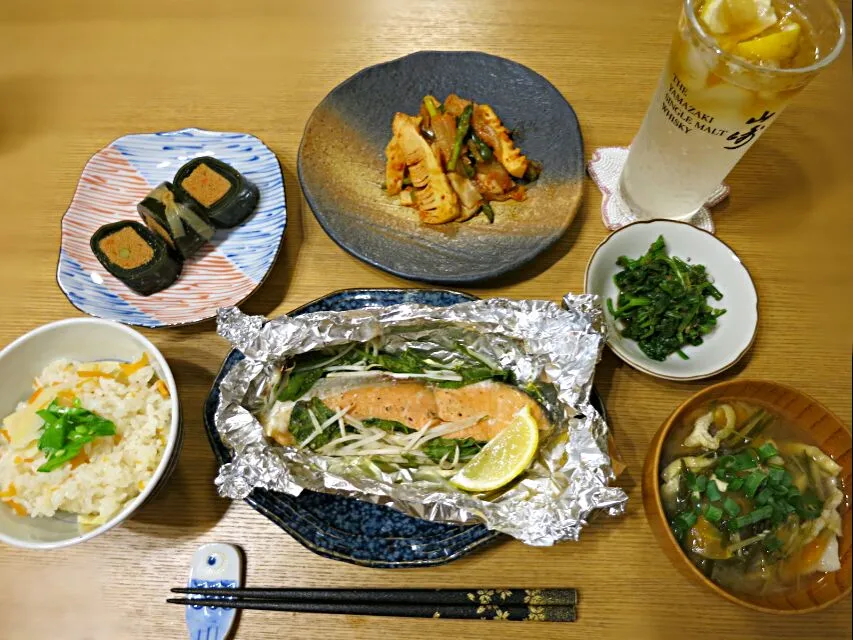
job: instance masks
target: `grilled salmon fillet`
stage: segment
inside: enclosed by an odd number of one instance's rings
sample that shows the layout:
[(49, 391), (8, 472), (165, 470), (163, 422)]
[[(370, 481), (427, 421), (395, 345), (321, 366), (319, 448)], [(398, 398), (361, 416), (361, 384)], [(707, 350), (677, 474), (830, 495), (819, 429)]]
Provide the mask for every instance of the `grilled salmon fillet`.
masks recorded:
[[(529, 407), (541, 430), (550, 430), (550, 424), (540, 406), (529, 396), (514, 386), (492, 381), (486, 381), (458, 388), (440, 388), (415, 380), (380, 379), (375, 381), (349, 384), (324, 378), (305, 397), (318, 397), (333, 411), (349, 408), (347, 415), (358, 420), (373, 418), (397, 421), (413, 429), (458, 421), (478, 416), (486, 416), (476, 424), (446, 436), (450, 438), (471, 438), (487, 442), (505, 428), (516, 414), (525, 407)], [(292, 443), (286, 431), (292, 403), (276, 403), (266, 423), (267, 435), (282, 444)]]

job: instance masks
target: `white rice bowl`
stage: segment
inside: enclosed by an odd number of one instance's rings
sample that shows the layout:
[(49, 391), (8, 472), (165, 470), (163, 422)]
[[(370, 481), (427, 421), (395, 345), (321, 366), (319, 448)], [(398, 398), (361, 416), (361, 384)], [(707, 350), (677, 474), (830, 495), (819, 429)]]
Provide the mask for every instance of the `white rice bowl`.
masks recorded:
[[(66, 360), (57, 360), (49, 364), (34, 381), (33, 390), (42, 389), (17, 407), (24, 419), (5, 419), (0, 437), (0, 498), (20, 515), (47, 517), (75, 514), (82, 531), (104, 524), (143, 491), (154, 475), (165, 450), (172, 417), (172, 405), (168, 388), (146, 360), (131, 365), (114, 362), (79, 363)], [(26, 414), (47, 407), (58, 394), (63, 398), (77, 397), (84, 408), (115, 423), (116, 436), (98, 437), (83, 447), (84, 455), (49, 472), (37, 471), (47, 458), (38, 448), (41, 419), (27, 418)]]

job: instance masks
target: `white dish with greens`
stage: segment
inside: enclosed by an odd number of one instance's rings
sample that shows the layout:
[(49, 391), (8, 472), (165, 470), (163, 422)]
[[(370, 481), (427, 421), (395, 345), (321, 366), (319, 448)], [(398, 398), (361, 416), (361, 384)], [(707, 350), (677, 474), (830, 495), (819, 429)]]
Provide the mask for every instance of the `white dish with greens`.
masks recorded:
[(620, 358), (631, 366), (656, 377), (674, 380), (697, 380), (718, 374), (738, 362), (747, 352), (754, 341), (758, 325), (758, 296), (750, 274), (734, 251), (714, 235), (686, 223), (667, 220), (634, 222), (611, 234), (593, 252), (585, 272), (585, 291), (600, 296), (604, 308), (609, 348)]

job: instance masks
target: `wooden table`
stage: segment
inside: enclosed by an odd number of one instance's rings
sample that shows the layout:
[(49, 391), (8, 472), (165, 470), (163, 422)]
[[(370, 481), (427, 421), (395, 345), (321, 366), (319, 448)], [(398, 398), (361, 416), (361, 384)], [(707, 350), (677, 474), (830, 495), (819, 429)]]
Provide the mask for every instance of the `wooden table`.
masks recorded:
[[(666, 54), (679, 7), (678, 0), (525, 0), (449, 0), (332, 2), (153, 0), (141, 3), (82, 0), (5, 0), (0, 18), (0, 168), (4, 222), (0, 274), (0, 345), (45, 322), (79, 315), (58, 289), (54, 278), (61, 217), (88, 156), (123, 133), (195, 127), (253, 132), (280, 156), (287, 185), (289, 223), (283, 253), (266, 284), (243, 307), (250, 313), (276, 315), (336, 289), (359, 286), (413, 286), (365, 265), (339, 250), (320, 228), (302, 199), (295, 174), (297, 148), (307, 116), (328, 90), (360, 68), (421, 49), (481, 49), (517, 60), (547, 76), (576, 107), (589, 154), (598, 146), (627, 144), (638, 128)], [(575, 625), (529, 625), (255, 613), (244, 614), (238, 639), (446, 638), (841, 638), (851, 634), (851, 598), (817, 615), (781, 618), (745, 611), (687, 583), (662, 555), (644, 519), (638, 480), (651, 434), (677, 404), (707, 383), (672, 384), (636, 372), (607, 352), (596, 375), (629, 468), (621, 482), (632, 498), (624, 518), (598, 521), (584, 531), (582, 542), (538, 549), (507, 540), (441, 568), (395, 571), (371, 570), (321, 558), (308, 551), (246, 505), (219, 499), (212, 484), (216, 469), (201, 423), (201, 405), (228, 346), (209, 322), (192, 327), (144, 332), (162, 349), (174, 368), (184, 409), (186, 437), (180, 463), (166, 490), (126, 525), (86, 544), (57, 552), (34, 553), (0, 547), (0, 639), (185, 638), (183, 609), (163, 604), (169, 587), (185, 582), (190, 554), (202, 542), (227, 541), (242, 545), (248, 557), (247, 580), (253, 585), (372, 586), (565, 585), (581, 589), (580, 619)], [(845, 51), (792, 105), (731, 174), (732, 198), (717, 210), (718, 233), (749, 265), (761, 295), (760, 332), (751, 353), (721, 380), (739, 376), (774, 379), (811, 393), (851, 424), (850, 240), (852, 191), (849, 171), (853, 142), (850, 42)], [(535, 263), (488, 287), (471, 289), (475, 294), (558, 300), (566, 291), (580, 291), (587, 257), (607, 233), (599, 218), (600, 194), (588, 180), (582, 210), (564, 238)], [(841, 1), (849, 25), (851, 1)]]

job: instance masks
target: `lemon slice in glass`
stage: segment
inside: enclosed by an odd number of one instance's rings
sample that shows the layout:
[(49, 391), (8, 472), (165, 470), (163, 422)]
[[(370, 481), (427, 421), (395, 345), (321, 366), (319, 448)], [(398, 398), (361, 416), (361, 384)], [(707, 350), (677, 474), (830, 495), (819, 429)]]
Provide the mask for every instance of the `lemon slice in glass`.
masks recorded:
[(702, 7), (700, 14), (700, 18), (710, 32), (714, 34), (725, 34), (729, 32), (730, 28), (730, 16), (726, 0), (707, 0)]
[(731, 28), (739, 30), (756, 28), (760, 32), (776, 23), (776, 14), (770, 0), (726, 0)]
[(770, 0), (707, 0), (701, 7), (699, 16), (709, 32), (717, 36), (723, 48), (728, 49), (730, 44), (736, 43), (753, 37), (775, 25), (777, 21), (776, 13)]
[(531, 414), (528, 406), (515, 415), (509, 425), (495, 437), (455, 475), (449, 480), (453, 485), (463, 490), (471, 492), (483, 492), (497, 489), (507, 484), (523, 472), (529, 465), (537, 452), (539, 441), (538, 424)]
[(790, 22), (783, 25), (779, 31), (743, 42), (739, 43), (735, 49), (735, 54), (742, 57), (759, 61), (781, 61), (792, 57), (797, 53), (801, 28), (797, 22)]

